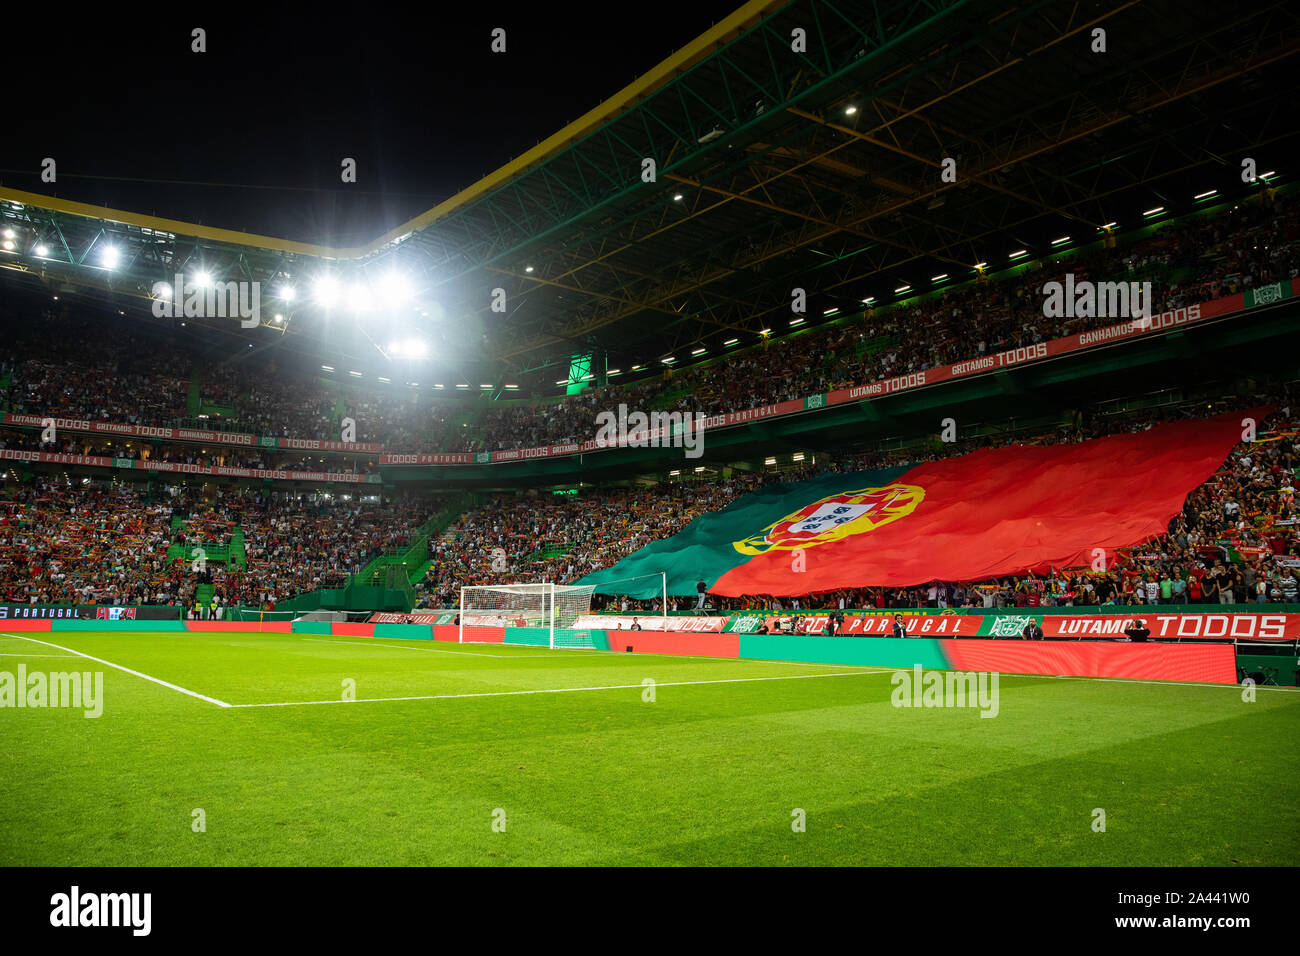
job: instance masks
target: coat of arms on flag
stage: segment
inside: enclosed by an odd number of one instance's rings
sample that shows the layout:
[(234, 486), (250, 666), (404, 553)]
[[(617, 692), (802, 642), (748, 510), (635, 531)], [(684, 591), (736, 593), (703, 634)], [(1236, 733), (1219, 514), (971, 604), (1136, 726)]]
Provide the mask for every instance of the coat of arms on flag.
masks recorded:
[(775, 522), (759, 533), (733, 543), (736, 550), (743, 554), (756, 555), (772, 550), (791, 550), (824, 544), (871, 530), (910, 514), (924, 499), (926, 493), (920, 486), (894, 483), (880, 488), (867, 488), (844, 492), (817, 500)]

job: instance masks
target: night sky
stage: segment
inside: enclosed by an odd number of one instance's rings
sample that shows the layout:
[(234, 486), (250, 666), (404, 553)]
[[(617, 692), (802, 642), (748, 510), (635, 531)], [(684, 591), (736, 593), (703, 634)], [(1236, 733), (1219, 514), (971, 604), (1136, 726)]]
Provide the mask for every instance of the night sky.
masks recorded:
[[(346, 8), (244, 4), (155, 13), (129, 6), (85, 15), (58, 8), (6, 11), (7, 114), (0, 146), (0, 182), (7, 186), (166, 217), (327, 245), (350, 245), (370, 240), (476, 181), (594, 107), (737, 8), (741, 4), (670, 0), (652, 6), (481, 2), (444, 13), (437, 3), (418, 16), (398, 5), (358, 4)], [(340, 162), (345, 155), (358, 160), (358, 184), (340, 183)], [(49, 155), (58, 163), (56, 185), (39, 181), (40, 162)], [(191, 53), (191, 29), (206, 28), (208, 53)], [(507, 30), (507, 53), (490, 52), (491, 30)]]

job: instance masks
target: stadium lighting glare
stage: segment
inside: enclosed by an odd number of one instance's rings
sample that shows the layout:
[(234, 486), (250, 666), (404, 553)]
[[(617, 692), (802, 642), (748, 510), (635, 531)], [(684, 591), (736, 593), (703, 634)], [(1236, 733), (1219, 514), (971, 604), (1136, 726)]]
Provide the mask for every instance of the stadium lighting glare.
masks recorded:
[(1164, 211), (1166, 207), (1160, 206), (1148, 210), (1143, 213), (1143, 217), (1152, 217)]
[(371, 303), (371, 299), (367, 289), (360, 283), (355, 283), (348, 289), (348, 308), (354, 312), (363, 312), (369, 310)]
[(931, 280), (933, 282), (939, 282), (945, 280), (949, 278), (948, 274), (941, 274), (932, 277)]
[(792, 458), (793, 461), (801, 461), (805, 460), (805, 453), (795, 453)]
[(480, 387), (482, 389), (491, 389), (494, 387), (490, 384), (481, 384)]
[(1051, 241), (1051, 245), (1055, 246), (1063, 244), (1070, 240), (1070, 236), (1066, 236), (1060, 237)]
[(705, 470), (704, 466), (697, 466), (694, 470), (696, 474), (697, 473), (703, 472)]
[(382, 376), (378, 376), (378, 381), (391, 384), (391, 379)]
[(2, 236), (6, 239), (15, 239), (15, 233), (12, 228), (6, 228)]
[(707, 350), (704, 348), (699, 348), (691, 351), (691, 355), (694, 356), (702, 354)]
[(9, 239), (5, 239), (3, 242), (3, 248), (7, 251), (12, 251), (15, 247), (15, 243)]
[(875, 297), (868, 297), (861, 300), (861, 304), (867, 305), (871, 304), (875, 301)]
[(356, 377), (362, 377), (362, 373), (355, 371), (349, 370), (348, 375)]
[(1026, 256), (1028, 251), (1024, 249), (1013, 251), (1013, 252), (1009, 254), (1009, 259), (1014, 259)]
[(386, 304), (390, 306), (397, 306), (402, 305), (409, 301), (412, 295), (411, 283), (407, 277), (397, 272), (391, 272), (382, 279), (381, 286), (381, 295)]
[(506, 384), (504, 388), (511, 390), (515, 390), (519, 389), (519, 384)]
[(313, 292), (316, 299), (319, 303), (328, 306), (333, 303), (338, 293), (338, 282), (332, 276), (321, 276), (313, 283)]
[(1267, 181), (1277, 176), (1276, 171), (1266, 171), (1268, 172), (1261, 173), (1258, 178), (1263, 181)]
[(617, 369), (610, 369), (607, 371), (607, 375), (614, 375), (621, 374), (621, 370), (616, 368)]
[(286, 284), (282, 284), (278, 290), (279, 297), (285, 301), (293, 301), (295, 294), (295, 290), (293, 286)]
[(911, 290), (911, 285), (904, 285), (899, 287), (894, 290), (896, 294), (900, 294)]
[(775, 457), (769, 457), (765, 459), (764, 464), (770, 466), (775, 465), (776, 461)]
[(645, 367), (642, 365), (636, 365), (632, 366), (631, 371), (634, 371), (641, 370)]
[(1107, 223), (1102, 226), (1102, 230), (1107, 230), (1115, 228), (1117, 225), (1117, 221), (1112, 221)]
[(839, 311), (838, 308), (833, 308), (822, 311), (824, 316), (830, 316), (835, 314)]
[(986, 268), (988, 264), (986, 261), (982, 261), (975, 264), (974, 268), (977, 270), (982, 270)]
[(533, 273), (535, 271), (533, 266), (530, 265), (525, 267), (525, 272), (529, 274)]
[(772, 330), (770, 328), (767, 328), (760, 330), (759, 335), (765, 337), (770, 335)]
[(565, 386), (568, 384), (567, 380), (557, 380), (554, 385), (561, 386)]
[(321, 369), (327, 371), (331, 372), (335, 371), (334, 367), (326, 365), (321, 365)]
[(277, 313), (274, 317), (274, 321), (277, 323), (283, 323), (283, 314)]
[(49, 250), (45, 244), (37, 244), (34, 249), (34, 254), (38, 257), (44, 257), (48, 256)]
[(858, 110), (855, 105), (850, 105), (845, 108), (845, 115), (852, 116), (856, 114)]
[(801, 317), (791, 321), (789, 326), (794, 327), (805, 323), (806, 319)]
[(1208, 198), (1217, 194), (1219, 190), (1215, 189), (1212, 189), (1198, 194), (1194, 196), (1194, 200), (1200, 200)]
[(120, 252), (116, 247), (109, 245), (104, 248), (100, 255), (101, 263), (107, 268), (112, 269), (117, 265), (120, 258)]
[(679, 202), (683, 200), (683, 194), (679, 193), (675, 193), (673, 197), (673, 201)]
[(677, 361), (676, 356), (668, 356), (661, 360), (663, 364), (671, 364)]
[(470, 385), (466, 384), (457, 384), (456, 387), (458, 389), (468, 389)]
[(439, 383), (435, 383), (432, 388), (439, 389), (444, 389), (446, 385)]
[(669, 472), (669, 476), (679, 476), (680, 474), (680, 470), (673, 470)]
[(724, 346), (730, 346), (738, 343), (740, 339), (736, 338), (732, 338), (724, 342)]
[(394, 340), (388, 344), (388, 353), (390, 357), (417, 358), (424, 358), (427, 353), (427, 343), (417, 337), (403, 340)]
[(201, 271), (196, 274), (195, 278), (196, 284), (200, 287), (205, 288), (211, 285), (212, 281), (211, 276), (207, 271)]

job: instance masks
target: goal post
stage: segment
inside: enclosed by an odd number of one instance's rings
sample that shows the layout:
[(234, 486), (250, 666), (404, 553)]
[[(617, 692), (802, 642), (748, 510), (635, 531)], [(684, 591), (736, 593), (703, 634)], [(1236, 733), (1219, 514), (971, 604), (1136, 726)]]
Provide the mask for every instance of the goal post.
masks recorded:
[(579, 616), (589, 613), (594, 586), (584, 585), (559, 585), (548, 583), (463, 586), (460, 593), (460, 612), (458, 616), (458, 642), (467, 643), (465, 626), (512, 627), (545, 629), (547, 647), (592, 647), (590, 639), (580, 640), (568, 635)]

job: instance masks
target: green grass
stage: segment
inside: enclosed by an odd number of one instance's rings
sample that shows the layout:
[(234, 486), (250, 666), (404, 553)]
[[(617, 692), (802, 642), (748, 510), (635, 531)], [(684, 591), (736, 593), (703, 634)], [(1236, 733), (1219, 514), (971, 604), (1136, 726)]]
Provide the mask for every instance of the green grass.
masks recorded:
[[(15, 637), (0, 638), (0, 670), (103, 670), (105, 710), (97, 720), (70, 709), (0, 709), (0, 865), (716, 864), (1105, 865), (1294, 865), (1300, 862), (1300, 693), (1262, 688), (1253, 704), (1232, 687), (1002, 677), (998, 717), (985, 720), (976, 709), (895, 709), (888, 672), (830, 666), (297, 635), (55, 631), (29, 634), (233, 704), (341, 700), (344, 679), (355, 679), (358, 702), (278, 707), (221, 707), (82, 658), (9, 656), (63, 653)], [(374, 702), (373, 698), (611, 687), (622, 689)], [(793, 678), (662, 687), (664, 683), (761, 678)], [(806, 833), (791, 831), (793, 809), (807, 814)], [(1106, 812), (1106, 833), (1092, 831), (1094, 807)], [(653, 703), (641, 699), (645, 678), (659, 682)], [(191, 831), (193, 809), (206, 813), (206, 832)], [(493, 811), (505, 810), (505, 832), (493, 832)]]

